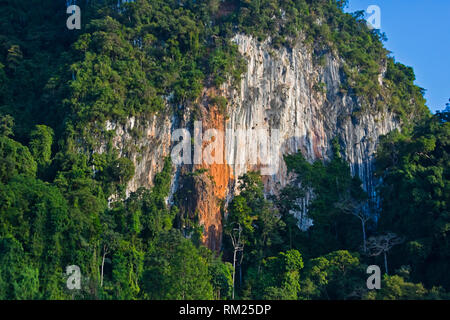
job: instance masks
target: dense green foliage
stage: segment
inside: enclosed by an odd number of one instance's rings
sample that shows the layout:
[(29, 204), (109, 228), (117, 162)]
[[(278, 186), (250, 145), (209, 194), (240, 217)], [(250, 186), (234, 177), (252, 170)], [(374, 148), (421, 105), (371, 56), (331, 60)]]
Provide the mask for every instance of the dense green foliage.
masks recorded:
[[(447, 299), (449, 287), (447, 274), (449, 257), (448, 230), (449, 221), (448, 196), (449, 181), (448, 130), (449, 109), (430, 118), (424, 119), (409, 132), (399, 133), (395, 131), (383, 138), (377, 156), (377, 168), (384, 181), (380, 187), (381, 206), (378, 219), (363, 212), (377, 208), (361, 189), (361, 180), (350, 175), (350, 168), (340, 154), (338, 141), (334, 140), (334, 157), (328, 162), (317, 161), (311, 164), (304, 159), (301, 153), (285, 157), (286, 163), (289, 170), (295, 173), (295, 179), (276, 196), (270, 200), (264, 199), (261, 179), (257, 173), (246, 173), (240, 180), (240, 194), (230, 203), (225, 231), (229, 239), (236, 239), (237, 225), (241, 230), (242, 252), (238, 251), (237, 269), (240, 274), (236, 284), (239, 296), (243, 298), (266, 299)], [(395, 272), (389, 276), (386, 269), (381, 291), (368, 291), (365, 286), (367, 265), (385, 265)], [(370, 250), (376, 234), (380, 240), (385, 234), (394, 232), (407, 240), (387, 249), (385, 263), (381, 254), (372, 255)], [(304, 207), (301, 201), (308, 193), (311, 197), (307, 206), (309, 218), (313, 219), (312, 226), (301, 225), (305, 222), (294, 217), (301, 217)], [(231, 242), (225, 242), (225, 250), (232, 257), (234, 248)]]
[[(67, 299), (73, 295), (66, 288), (64, 267), (73, 264), (80, 266), (83, 277), (82, 290), (76, 294), (76, 298), (129, 299), (143, 298), (158, 299), (209, 299), (229, 296), (231, 276), (229, 265), (223, 263), (205, 248), (198, 248), (182, 236), (181, 232), (173, 227), (173, 221), (177, 211), (176, 207), (169, 208), (165, 200), (169, 192), (172, 167), (168, 159), (163, 171), (155, 177), (155, 185), (152, 190), (139, 189), (127, 199), (122, 198), (107, 206), (106, 186), (117, 184), (117, 189), (125, 184), (131, 176), (125, 171), (109, 169), (97, 174), (97, 180), (93, 179), (84, 157), (73, 154), (70, 162), (60, 163), (57, 154), (53, 160), (59, 168), (53, 183), (44, 182), (36, 177), (36, 164), (27, 148), (14, 140), (3, 136), (2, 152), (9, 151), (10, 155), (24, 154), (28, 157), (14, 157), (15, 168), (5, 172), (0, 189), (0, 256), (2, 268), (0, 272), (0, 299)], [(47, 150), (44, 143), (36, 154), (40, 156)]]
[[(383, 47), (383, 35), (368, 29), (360, 13), (352, 15), (342, 12), (346, 1), (276, 0), (138, 0), (126, 3), (115, 0), (77, 0), (82, 9), (82, 30), (70, 31), (65, 28), (66, 15), (62, 4), (53, 0), (4, 0), (0, 17), (0, 299), (230, 299), (234, 291), (237, 298), (268, 299), (340, 299), (359, 298), (380, 299), (445, 298), (450, 285), (446, 272), (449, 268), (450, 252), (448, 240), (449, 214), (448, 111), (429, 119), (423, 100), (423, 90), (415, 86), (412, 69), (395, 62)], [(345, 84), (342, 88), (371, 112), (387, 107), (400, 116), (406, 127), (402, 133), (394, 132), (383, 140), (378, 154), (379, 174), (385, 181), (380, 190), (382, 209), (379, 222), (368, 220), (361, 224), (362, 213), (372, 205), (357, 178), (353, 178), (335, 140), (334, 156), (329, 163), (306, 161), (301, 154), (286, 157), (286, 165), (296, 178), (274, 198), (265, 198), (261, 176), (253, 171), (240, 178), (239, 193), (228, 205), (225, 215), (223, 255), (218, 255), (199, 245), (199, 226), (193, 217), (168, 201), (173, 171), (170, 159), (166, 160), (163, 170), (155, 176), (153, 187), (126, 194), (126, 186), (134, 174), (134, 164), (114, 148), (105, 129), (106, 120), (124, 122), (129, 115), (144, 118), (155, 115), (183, 113), (183, 107), (193, 107), (205, 88), (237, 83), (245, 69), (245, 61), (230, 40), (237, 31), (250, 34), (262, 40), (270, 36), (273, 47), (293, 46), (299, 41), (310, 48), (317, 63), (323, 65), (327, 52), (342, 59)], [(365, 265), (380, 263), (381, 257), (369, 257), (363, 245), (368, 236), (394, 231), (407, 239), (389, 253), (389, 263), (396, 274), (384, 276), (383, 290), (367, 293), (365, 289)], [(70, 265), (81, 266), (82, 290), (67, 290), (65, 268)], [(307, 210), (314, 223), (306, 232), (297, 227), (305, 222), (294, 217)], [(241, 244), (234, 269), (232, 237), (238, 230)], [(224, 113), (228, 102), (223, 96), (210, 98)], [(100, 142), (107, 146), (103, 153), (95, 152)], [(306, 203), (298, 202), (308, 194), (314, 194)], [(385, 71), (382, 84), (378, 78)]]
[(304, 159), (301, 153), (286, 157), (286, 162), (288, 169), (296, 174), (297, 178), (292, 185), (283, 191), (278, 202), (286, 218), (290, 211), (297, 211), (301, 210), (295, 201), (298, 197), (312, 191), (316, 194), (316, 198), (308, 205), (308, 216), (314, 220), (314, 225), (305, 233), (296, 231), (296, 241), (304, 243), (303, 253), (324, 254), (339, 249), (358, 250), (361, 244), (362, 232), (358, 219), (352, 216), (352, 210), (358, 210), (358, 205), (363, 204), (367, 197), (361, 186), (361, 182), (358, 177), (351, 178), (349, 165), (342, 158), (338, 147), (335, 142), (335, 155), (331, 162), (325, 165), (321, 160), (311, 164)]
[(378, 154), (378, 161), (379, 173), (384, 181), (380, 191), (383, 200), (380, 224), (381, 229), (394, 231), (406, 237), (406, 243), (397, 249), (396, 256), (404, 258), (392, 260), (398, 267), (401, 263), (411, 265), (411, 278), (427, 285), (442, 285), (448, 290), (450, 286), (450, 280), (447, 273), (450, 267), (450, 138), (449, 109), (424, 120), (409, 132), (405, 130), (401, 133), (394, 131), (383, 139)]

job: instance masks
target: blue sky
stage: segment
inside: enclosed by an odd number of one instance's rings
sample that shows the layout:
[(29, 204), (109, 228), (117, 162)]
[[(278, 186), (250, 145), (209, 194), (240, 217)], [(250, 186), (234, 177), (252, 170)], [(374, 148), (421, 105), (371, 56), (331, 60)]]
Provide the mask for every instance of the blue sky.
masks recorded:
[(385, 44), (386, 48), (391, 51), (397, 61), (414, 68), (417, 80), (416, 84), (426, 90), (427, 105), (433, 112), (444, 108), (450, 97), (450, 0), (349, 0), (349, 4), (345, 11), (350, 12), (365, 10), (371, 5), (377, 5), (381, 10), (381, 31), (386, 33), (388, 40)]

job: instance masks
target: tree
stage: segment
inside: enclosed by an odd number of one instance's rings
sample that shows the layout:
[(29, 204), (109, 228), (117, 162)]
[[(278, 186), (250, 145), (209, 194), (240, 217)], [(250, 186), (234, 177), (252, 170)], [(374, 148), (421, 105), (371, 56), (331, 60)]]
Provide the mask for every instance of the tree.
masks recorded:
[(26, 255), (20, 243), (15, 239), (11, 237), (0, 237), (0, 298), (3, 300), (22, 300), (39, 299), (41, 295), (39, 291), (39, 270), (34, 266)]
[[(67, 254), (66, 250), (72, 241), (69, 226), (71, 222), (69, 206), (59, 189), (34, 178), (16, 174), (7, 184), (0, 184), (0, 197), (3, 201), (0, 206), (0, 237), (12, 238), (12, 243), (18, 243), (23, 251), (31, 268), (38, 268), (40, 298), (47, 299), (64, 297), (61, 277), (63, 264)], [(9, 266), (13, 267), (14, 263), (10, 262)], [(24, 279), (33, 280), (25, 277)]]
[(422, 300), (427, 298), (428, 292), (421, 283), (417, 284), (405, 281), (405, 279), (398, 275), (394, 275), (390, 276), (386, 274), (383, 278), (381, 289), (369, 292), (367, 298), (377, 300)]
[(304, 273), (301, 274), (302, 278), (301, 285), (301, 297), (304, 299), (316, 299), (341, 300), (346, 299), (364, 282), (365, 272), (365, 268), (361, 263), (358, 254), (353, 254), (345, 250), (339, 250), (317, 258), (311, 259), (305, 266)]
[(144, 269), (143, 282), (144, 280), (144, 297), (151, 299), (191, 300), (205, 300), (212, 299), (214, 295), (211, 283), (211, 276), (208, 269), (207, 260), (201, 255), (196, 247), (189, 240), (184, 238), (179, 230), (172, 230), (167, 233), (161, 235), (153, 247), (148, 253)]
[(269, 276), (271, 279), (264, 290), (264, 294), (263, 298), (271, 300), (275, 299), (280, 300), (297, 300), (301, 289), (300, 284), (300, 271), (304, 266), (301, 254), (296, 250), (290, 250), (286, 252), (280, 252), (275, 259), (268, 258), (264, 268), (267, 269), (262, 272), (269, 272)]
[(144, 253), (137, 245), (125, 240), (121, 240), (118, 245), (118, 248), (113, 255), (112, 260), (112, 276), (114, 291), (113, 289), (115, 299), (126, 300), (136, 299), (141, 291), (140, 282), (143, 273), (144, 263)]
[(30, 139), (29, 148), (31, 153), (38, 164), (42, 166), (50, 163), (52, 152), (52, 148), (53, 138), (54, 134), (52, 129), (50, 127), (42, 125), (37, 125), (30, 135)]
[(230, 263), (226, 262), (222, 262), (221, 256), (217, 257), (216, 258), (215, 253), (211, 253), (208, 249), (204, 248), (206, 252), (206, 256), (209, 257), (208, 262), (208, 267), (209, 273), (211, 277), (211, 284), (214, 290), (214, 299), (218, 300), (222, 299), (226, 300), (227, 299), (232, 298), (233, 284), (233, 279), (234, 267)]
[(21, 174), (33, 177), (36, 175), (37, 165), (32, 156), (28, 148), (17, 142), (5, 136), (0, 136), (0, 181), (6, 182), (14, 176), (14, 175)]
[(113, 161), (109, 169), (112, 181), (116, 181), (122, 184), (126, 183), (133, 177), (135, 168), (133, 163), (130, 159), (123, 157), (122, 157)]
[(378, 236), (370, 237), (367, 242), (368, 255), (373, 256), (378, 256), (383, 253), (384, 259), (385, 271), (387, 275), (388, 273), (387, 253), (395, 246), (400, 244), (404, 242), (404, 239), (400, 237), (393, 233), (386, 233), (388, 234)]
[(285, 225), (286, 232), (282, 234), (283, 240), (280, 250), (301, 249), (304, 256), (309, 256), (309, 251), (304, 248), (303, 243), (307, 243), (309, 237), (308, 230), (311, 226), (311, 220), (308, 216), (307, 212), (308, 202), (308, 195), (306, 191), (297, 185), (288, 185), (282, 189), (278, 196), (274, 196), (274, 202), (280, 214), (282, 220)]
[(260, 267), (256, 265), (250, 267), (247, 272), (246, 280), (243, 298), (261, 300), (261, 299), (280, 300), (297, 300), (300, 292), (300, 271), (303, 267), (303, 260), (301, 254), (296, 250), (291, 250), (284, 252), (279, 252), (276, 256), (264, 258)]
[(17, 66), (18, 66), (23, 58), (23, 54), (21, 50), (19, 45), (12, 45), (8, 50), (7, 61), (8, 63), (8, 67), (16, 71)]
[[(241, 252), (239, 264), (239, 274), (240, 278), (239, 285), (242, 286), (242, 273), (252, 265), (256, 265), (258, 270), (261, 270), (262, 260), (266, 257), (277, 253), (281, 247), (283, 241), (282, 232), (284, 228), (284, 224), (279, 214), (272, 201), (265, 199), (263, 186), (261, 175), (257, 172), (250, 172), (239, 178), (239, 184), (240, 194), (233, 199), (228, 207), (228, 212), (224, 229), (225, 233), (230, 236), (232, 243), (227, 244), (232, 247), (234, 261), (236, 262), (237, 253)], [(244, 256), (243, 251), (244, 245), (246, 249), (246, 255)]]
[(366, 226), (367, 222), (373, 219), (373, 215), (368, 209), (364, 207), (365, 204), (354, 199), (349, 195), (348, 191), (335, 205), (336, 208), (338, 208), (344, 212), (352, 215), (356, 217), (361, 221), (363, 241), (363, 251), (365, 252), (367, 251), (366, 240)]
[(241, 251), (241, 259), (240, 263), (242, 263), (242, 260), (245, 242), (244, 241), (241, 237), (242, 235), (242, 228), (240, 224), (238, 222), (237, 227), (236, 227), (230, 230), (228, 228), (227, 232), (231, 239), (232, 244), (233, 248), (233, 267), (232, 282), (233, 286), (232, 291), (232, 298), (234, 301), (235, 293), (235, 283), (236, 265), (237, 253)]
[(112, 216), (104, 213), (101, 217), (102, 223), (102, 237), (100, 245), (101, 249), (101, 258), (102, 258), (100, 270), (100, 287), (103, 287), (104, 277), (104, 269), (107, 256), (117, 250), (121, 239), (121, 234), (115, 231), (116, 224)]
[(0, 136), (3, 136), (8, 137), (13, 135), (13, 131), (12, 129), (14, 125), (14, 118), (9, 115), (6, 115), (0, 118)]

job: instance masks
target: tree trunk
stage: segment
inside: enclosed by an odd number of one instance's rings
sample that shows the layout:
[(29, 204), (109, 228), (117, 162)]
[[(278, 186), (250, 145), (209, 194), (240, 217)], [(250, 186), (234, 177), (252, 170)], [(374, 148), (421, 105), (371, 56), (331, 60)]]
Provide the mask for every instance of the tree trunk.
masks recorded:
[(240, 262), (239, 267), (239, 285), (241, 288), (242, 284), (242, 267)]
[(384, 257), (385, 269), (387, 276), (388, 274), (388, 269), (387, 258), (387, 254), (385, 250), (384, 253)]
[(103, 255), (102, 259), (101, 270), (101, 282), (100, 286), (102, 287), (103, 286), (104, 270), (104, 266), (106, 254), (106, 251)]
[(236, 263), (236, 249), (234, 250), (233, 263), (233, 283), (232, 298), (234, 301), (235, 291), (235, 279)]
[(361, 220), (362, 224), (363, 238), (363, 249), (365, 253), (367, 251), (366, 244), (366, 237), (365, 224), (364, 220)]

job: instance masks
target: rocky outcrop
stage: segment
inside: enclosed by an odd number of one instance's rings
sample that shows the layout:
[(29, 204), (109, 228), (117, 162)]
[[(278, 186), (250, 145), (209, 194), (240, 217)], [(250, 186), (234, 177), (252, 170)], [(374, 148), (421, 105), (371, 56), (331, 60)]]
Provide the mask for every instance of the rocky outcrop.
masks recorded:
[[(315, 63), (317, 59), (310, 48), (298, 44), (292, 48), (273, 49), (268, 41), (262, 43), (249, 36), (240, 34), (232, 38), (248, 63), (248, 69), (237, 88), (227, 84), (211, 92), (206, 90), (203, 98), (197, 107), (204, 130), (212, 128), (233, 133), (242, 132), (247, 134), (225, 136), (224, 163), (209, 165), (203, 163), (191, 166), (189, 170), (206, 169), (204, 176), (212, 182), (197, 183), (199, 196), (193, 202), (205, 231), (205, 243), (217, 250), (221, 237), (221, 219), (220, 206), (212, 199), (229, 200), (237, 191), (235, 179), (250, 170), (263, 170), (266, 193), (275, 193), (287, 183), (289, 179), (282, 155), (301, 151), (310, 162), (317, 159), (328, 160), (332, 154), (331, 141), (337, 137), (346, 158), (351, 165), (352, 174), (360, 176), (366, 191), (373, 196), (376, 183), (373, 176), (373, 160), (379, 137), (400, 126), (394, 115), (387, 112), (378, 113), (361, 110), (358, 98), (349, 95), (341, 90), (344, 79), (341, 60), (330, 53), (325, 53), (321, 64)], [(170, 154), (171, 130), (188, 122), (191, 114), (187, 111), (182, 120), (167, 116), (157, 117), (137, 124), (131, 119), (125, 127), (110, 127), (116, 131), (115, 146), (124, 151), (124, 145), (134, 144), (140, 152), (127, 154), (135, 164), (137, 173), (127, 188), (132, 192), (140, 186), (150, 187), (155, 173), (160, 170), (164, 157)], [(212, 95), (220, 95), (227, 98), (228, 104), (226, 114), (206, 98)], [(269, 146), (269, 152), (273, 157), (261, 157), (255, 162), (255, 155), (264, 154), (263, 145)], [(129, 132), (136, 127), (143, 133), (139, 139), (133, 139)], [(275, 135), (279, 135), (277, 142), (273, 143)], [(380, 78), (384, 72), (380, 66)], [(304, 213), (295, 213), (304, 218)], [(175, 175), (174, 186), (178, 183)]]
[[(135, 164), (135, 174), (127, 186), (127, 195), (135, 191), (140, 187), (152, 187), (154, 176), (163, 169), (164, 159), (170, 154), (171, 142), (171, 133), (173, 129), (174, 121), (174, 117), (170, 115), (169, 108), (165, 111), (154, 115), (148, 119), (143, 119), (132, 117), (128, 118), (125, 124), (120, 124), (116, 122), (107, 121), (106, 126), (107, 131), (113, 132), (111, 144), (118, 150), (120, 157), (128, 157)], [(97, 152), (104, 152), (107, 146), (103, 143)]]
[[(394, 115), (387, 112), (379, 112), (361, 111), (359, 100), (341, 90), (345, 77), (342, 71), (343, 62), (330, 53), (324, 54), (325, 64), (314, 63), (316, 59), (311, 49), (300, 44), (292, 48), (273, 49), (268, 41), (261, 43), (251, 37), (244, 35), (236, 35), (233, 40), (238, 46), (241, 53), (248, 60), (248, 69), (241, 82), (240, 88), (230, 90), (230, 86), (224, 86), (223, 93), (231, 98), (229, 121), (226, 125), (234, 131), (243, 130), (264, 130), (268, 132), (268, 138), (274, 129), (279, 129), (280, 140), (278, 154), (278, 170), (272, 175), (266, 177), (265, 184), (267, 193), (275, 193), (287, 183), (288, 177), (282, 155), (301, 151), (310, 162), (318, 159), (328, 160), (332, 153), (331, 141), (337, 137), (344, 155), (351, 166), (352, 174), (360, 177), (367, 192), (374, 198), (376, 182), (373, 175), (373, 166), (374, 156), (380, 135), (386, 134), (399, 126), (398, 121)], [(247, 135), (244, 141), (232, 141), (230, 149), (245, 152), (253, 148), (254, 141), (251, 135)], [(259, 165), (237, 165), (232, 167), (233, 176), (237, 177), (250, 169), (257, 169)], [(380, 67), (380, 78), (384, 72)]]
[[(274, 192), (286, 184), (286, 168), (281, 155), (301, 151), (308, 160), (327, 159), (332, 155), (331, 142), (333, 138), (337, 137), (344, 153), (351, 165), (353, 174), (359, 175), (366, 190), (373, 190), (372, 168), (374, 155), (379, 136), (387, 133), (397, 127), (398, 123), (392, 114), (384, 113), (360, 112), (354, 115), (360, 108), (357, 99), (340, 91), (345, 76), (341, 70), (342, 62), (329, 53), (325, 55), (325, 64), (321, 66), (314, 63), (314, 58), (310, 49), (298, 45), (292, 49), (284, 48), (275, 51), (268, 42), (260, 43), (251, 37), (244, 35), (237, 35), (233, 40), (239, 47), (240, 52), (245, 56), (248, 62), (248, 72), (244, 75), (239, 90), (229, 90), (227, 86), (224, 87), (224, 95), (230, 93), (231, 100), (229, 120), (227, 126), (235, 131), (241, 129), (253, 130), (262, 129), (269, 132), (274, 129), (280, 129), (279, 170), (267, 179), (266, 187), (268, 192)], [(251, 150), (253, 142), (251, 136), (244, 141), (237, 141), (240, 151)], [(233, 166), (233, 173), (236, 177), (248, 170), (249, 166)], [(237, 148), (233, 144), (230, 148)]]
[[(190, 205), (184, 207), (185, 215), (193, 217), (198, 216), (200, 224), (203, 225), (204, 233), (203, 243), (212, 250), (220, 250), (222, 239), (222, 210), (224, 202), (230, 194), (230, 187), (234, 179), (230, 166), (225, 162), (226, 148), (217, 148), (216, 152), (220, 153), (220, 157), (225, 160), (218, 163), (209, 164), (204, 159), (199, 163), (195, 163), (191, 166), (184, 166), (196, 173), (192, 183), (193, 194), (188, 202)], [(215, 89), (205, 90), (202, 101), (196, 107), (196, 111), (200, 115), (197, 124), (197, 128), (201, 126), (202, 132), (212, 129), (216, 130), (220, 133), (225, 131), (226, 118), (223, 112), (219, 110), (218, 106), (210, 103), (210, 98), (216, 95)], [(201, 151), (204, 152), (209, 144), (210, 139), (205, 139), (201, 144)], [(193, 138), (196, 133), (194, 128)]]

